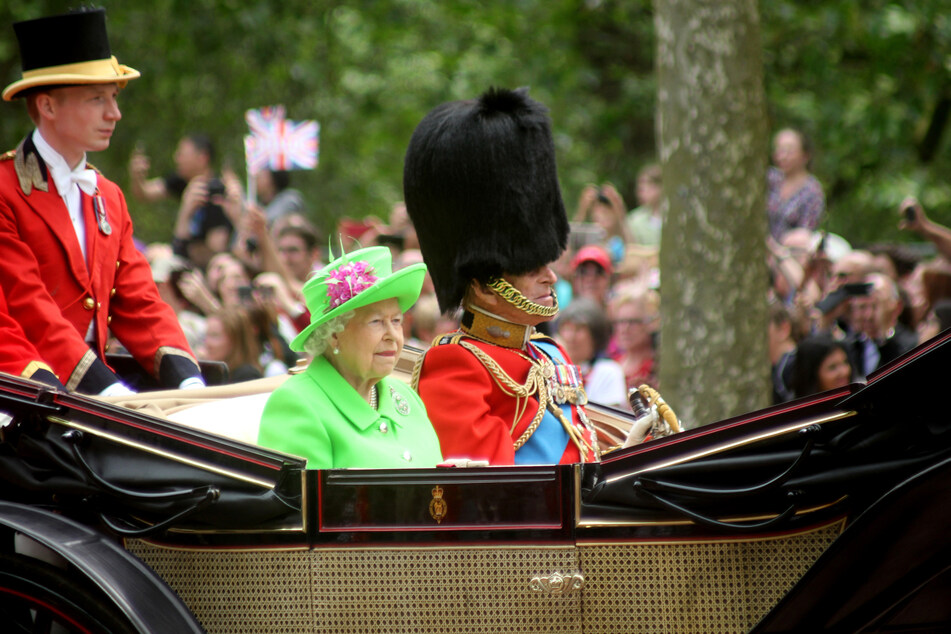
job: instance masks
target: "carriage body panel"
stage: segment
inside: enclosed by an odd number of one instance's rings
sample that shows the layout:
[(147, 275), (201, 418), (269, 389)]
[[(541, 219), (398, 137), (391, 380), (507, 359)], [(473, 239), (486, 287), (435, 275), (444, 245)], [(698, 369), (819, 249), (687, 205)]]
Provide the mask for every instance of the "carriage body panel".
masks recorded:
[[(942, 407), (943, 372), (951, 358), (951, 334), (917, 349), (861, 384), (608, 453), (601, 464), (582, 465), (388, 470), (308, 470), (303, 460), (88, 398), (54, 392), (18, 378), (0, 377), (0, 408), (13, 419), (2, 431), (0, 470), (7, 505), (50, 508), (94, 530), (120, 536), (127, 551), (162, 578), (207, 632), (449, 632), (794, 631), (805, 626), (804, 614), (813, 614), (811, 626), (879, 632), (889, 622), (931, 627), (947, 625), (949, 617), (920, 599), (943, 584), (949, 539), (939, 528), (946, 519), (942, 495), (951, 452), (951, 421)], [(881, 545), (886, 536), (893, 544), (880, 558), (864, 559), (859, 583), (844, 583), (860, 546)], [(849, 611), (830, 605), (847, 596)], [(895, 394), (913, 395), (914, 408)], [(624, 416), (604, 409), (593, 416)], [(901, 515), (912, 499), (916, 512)]]

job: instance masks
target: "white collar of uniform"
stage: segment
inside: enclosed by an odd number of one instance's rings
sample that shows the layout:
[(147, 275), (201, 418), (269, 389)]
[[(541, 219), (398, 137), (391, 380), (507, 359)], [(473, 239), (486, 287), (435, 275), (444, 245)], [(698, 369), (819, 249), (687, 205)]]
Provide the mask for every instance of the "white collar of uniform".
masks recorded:
[(86, 160), (85, 153), (75, 170), (71, 170), (67, 162), (43, 137), (37, 128), (33, 134), (33, 142), (40, 156), (46, 164), (51, 178), (54, 182), (60, 195), (66, 197), (72, 184), (76, 182), (80, 189), (89, 195), (95, 194), (96, 188), (96, 174), (94, 170), (86, 168)]

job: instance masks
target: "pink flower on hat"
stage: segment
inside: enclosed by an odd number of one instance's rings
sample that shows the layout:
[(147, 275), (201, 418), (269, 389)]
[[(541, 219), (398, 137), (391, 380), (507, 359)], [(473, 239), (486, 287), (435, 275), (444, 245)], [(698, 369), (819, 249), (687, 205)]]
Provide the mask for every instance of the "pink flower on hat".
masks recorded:
[(327, 280), (329, 303), (327, 311), (332, 310), (349, 300), (361, 292), (369, 288), (379, 279), (372, 274), (374, 269), (365, 261), (356, 261), (343, 265), (330, 273)]

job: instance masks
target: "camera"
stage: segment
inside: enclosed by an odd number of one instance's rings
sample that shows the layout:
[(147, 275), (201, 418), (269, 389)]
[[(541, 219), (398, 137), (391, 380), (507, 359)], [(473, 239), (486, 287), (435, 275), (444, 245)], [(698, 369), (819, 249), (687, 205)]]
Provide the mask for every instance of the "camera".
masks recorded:
[(843, 286), (847, 295), (851, 297), (860, 296), (866, 296), (870, 294), (873, 286), (872, 282), (860, 282), (856, 283), (845, 283)]
[(611, 205), (610, 199), (606, 196), (600, 187), (597, 191), (597, 201), (602, 204), (607, 205)]
[(244, 285), (237, 288), (238, 292), (239, 299), (242, 304), (248, 304), (254, 302), (253, 293), (253, 288), (248, 285)]
[(909, 222), (913, 222), (916, 220), (917, 216), (915, 208), (913, 205), (909, 205), (903, 208), (903, 213), (905, 220)]
[(270, 286), (263, 286), (255, 285), (253, 288), (257, 294), (261, 301), (269, 301), (274, 299), (274, 287)]
[(824, 314), (827, 314), (839, 306), (849, 298), (867, 296), (871, 293), (872, 287), (872, 283), (864, 282), (847, 283), (827, 295), (816, 303), (816, 308)]
[(215, 178), (208, 181), (207, 188), (207, 192), (209, 197), (216, 196), (223, 196), (225, 193), (225, 184), (219, 179)]

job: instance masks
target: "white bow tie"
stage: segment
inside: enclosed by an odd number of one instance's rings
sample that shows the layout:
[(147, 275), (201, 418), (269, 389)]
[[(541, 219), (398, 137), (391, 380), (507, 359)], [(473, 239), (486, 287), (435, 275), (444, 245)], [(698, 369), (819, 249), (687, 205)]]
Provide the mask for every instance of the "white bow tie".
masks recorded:
[(61, 195), (65, 195), (68, 191), (73, 182), (85, 193), (90, 196), (95, 194), (97, 187), (97, 176), (95, 170), (86, 168), (88, 169), (76, 170), (70, 172), (63, 177), (55, 179), (56, 186)]

